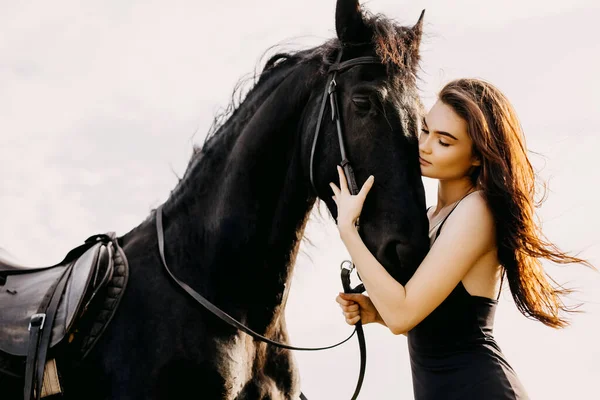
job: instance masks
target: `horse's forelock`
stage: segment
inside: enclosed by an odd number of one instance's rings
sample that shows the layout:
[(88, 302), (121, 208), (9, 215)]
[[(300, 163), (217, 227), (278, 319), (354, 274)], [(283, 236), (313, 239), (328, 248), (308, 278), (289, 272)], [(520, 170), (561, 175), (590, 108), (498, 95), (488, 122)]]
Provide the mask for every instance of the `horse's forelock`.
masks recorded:
[(367, 23), (373, 28), (373, 42), (377, 54), (385, 65), (395, 73), (402, 72), (407, 73), (414, 73), (418, 65), (419, 57), (419, 45), (420, 39), (416, 37), (415, 32), (410, 28), (396, 24), (393, 20), (380, 15), (367, 17)]

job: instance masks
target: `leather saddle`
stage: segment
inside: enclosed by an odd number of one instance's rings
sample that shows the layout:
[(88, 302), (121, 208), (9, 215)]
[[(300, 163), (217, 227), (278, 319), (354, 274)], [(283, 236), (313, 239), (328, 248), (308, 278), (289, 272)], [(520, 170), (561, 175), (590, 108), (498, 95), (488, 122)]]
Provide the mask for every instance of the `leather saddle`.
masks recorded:
[(128, 269), (125, 255), (118, 243), (114, 233), (91, 236), (81, 245), (71, 250), (61, 262), (52, 266), (37, 268), (30, 268), (0, 257), (0, 354), (5, 353), (14, 358), (25, 357), (24, 386), (24, 399), (40, 398), (45, 367), (49, 350), (61, 343), (72, 341), (69, 335), (74, 330), (74, 325), (86, 312), (92, 303), (99, 320), (92, 319), (87, 325), (87, 337), (78, 341), (84, 356), (97, 340), (110, 320), (124, 291), (128, 275)]

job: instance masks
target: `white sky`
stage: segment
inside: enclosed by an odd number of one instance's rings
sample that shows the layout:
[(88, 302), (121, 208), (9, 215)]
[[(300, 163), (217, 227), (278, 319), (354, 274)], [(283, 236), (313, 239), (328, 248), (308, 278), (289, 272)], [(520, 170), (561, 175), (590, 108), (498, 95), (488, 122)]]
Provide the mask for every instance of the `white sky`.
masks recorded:
[[(122, 235), (143, 220), (151, 208), (165, 200), (186, 166), (193, 143), (201, 143), (216, 110), (227, 105), (233, 87), (240, 77), (252, 72), (264, 51), (273, 44), (315, 45), (334, 35), (334, 1), (310, 0), (301, 2), (265, 1), (107, 1), (93, 5), (71, 0), (45, 3), (0, 1), (0, 247), (6, 248), (20, 260), (38, 265), (54, 262), (91, 233), (113, 230)], [(552, 192), (540, 213), (547, 235), (564, 249), (578, 251), (600, 266), (597, 203), (600, 91), (598, 46), (600, 7), (595, 1), (394, 1), (372, 0), (365, 7), (412, 26), (422, 9), (426, 8), (421, 87), (425, 104), (431, 106), (437, 90), (451, 78), (474, 76), (490, 80), (508, 95), (519, 113), (531, 149), (543, 155), (531, 158), (543, 177), (550, 180)], [(505, 292), (496, 317), (496, 338), (533, 399), (598, 399), (597, 378), (600, 374), (600, 346), (597, 341), (600, 315), (600, 275), (578, 267), (548, 267), (557, 279), (582, 289), (576, 298), (587, 301), (585, 314), (575, 316), (571, 327), (558, 332), (520, 316)], [(347, 255), (325, 211), (322, 218), (314, 218), (307, 229), (315, 247), (302, 246), (286, 314), (293, 344), (304, 346), (331, 344), (349, 333), (334, 299), (340, 288), (337, 265)], [(379, 327), (367, 326), (368, 352), (367, 374), (361, 399), (406, 399), (413, 398), (405, 336), (397, 337)], [(355, 384), (360, 356), (355, 340), (341, 348), (320, 353), (296, 353), (304, 392), (312, 399), (349, 399)], [(425, 181), (429, 205), (435, 202), (435, 182)]]

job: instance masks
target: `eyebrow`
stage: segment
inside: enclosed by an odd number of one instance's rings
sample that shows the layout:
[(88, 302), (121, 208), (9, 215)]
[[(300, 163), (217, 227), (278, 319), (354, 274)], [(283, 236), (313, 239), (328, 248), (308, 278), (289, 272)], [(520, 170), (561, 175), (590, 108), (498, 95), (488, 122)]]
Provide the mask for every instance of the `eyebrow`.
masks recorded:
[[(458, 138), (457, 138), (453, 135), (447, 132), (443, 131), (433, 131), (439, 135), (444, 136), (445, 136), (458, 141)], [(428, 127), (428, 125), (425, 118), (423, 118), (422, 121), (425, 127)]]

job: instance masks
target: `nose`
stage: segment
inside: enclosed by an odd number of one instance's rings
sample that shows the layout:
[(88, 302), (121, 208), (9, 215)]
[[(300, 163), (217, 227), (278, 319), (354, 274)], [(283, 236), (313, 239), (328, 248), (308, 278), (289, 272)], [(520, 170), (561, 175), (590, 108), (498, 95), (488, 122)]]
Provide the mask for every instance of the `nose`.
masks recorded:
[(429, 140), (430, 135), (426, 135), (422, 134), (419, 138), (419, 151), (423, 153), (430, 154), (431, 152), (431, 146)]
[(417, 266), (419, 253), (418, 249), (407, 241), (396, 237), (395, 239), (387, 241), (387, 243), (378, 249), (377, 256), (378, 260), (389, 270), (402, 270), (406, 271), (409, 270), (414, 272)]

